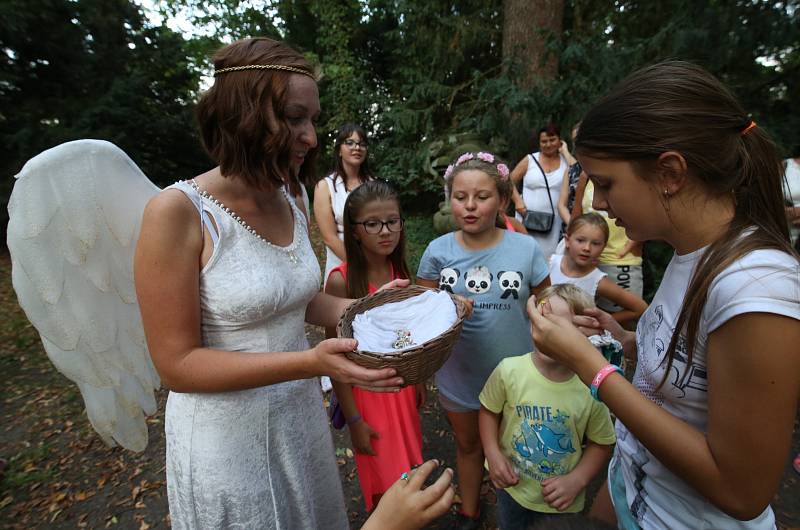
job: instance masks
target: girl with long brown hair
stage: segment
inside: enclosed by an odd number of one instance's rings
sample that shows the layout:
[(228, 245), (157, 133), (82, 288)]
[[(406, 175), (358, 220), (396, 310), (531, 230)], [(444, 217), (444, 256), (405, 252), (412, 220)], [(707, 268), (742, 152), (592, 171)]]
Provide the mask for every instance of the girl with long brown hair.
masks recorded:
[[(401, 473), (422, 462), (422, 435), (418, 408), (425, 402), (425, 384), (406, 387), (396, 393), (377, 393), (355, 388), (345, 382), (332, 381), (334, 388), (350, 431), (360, 483), (367, 511), (372, 511), (381, 497)], [(374, 292), (378, 287), (395, 279), (407, 279), (410, 275), (405, 259), (405, 245), (404, 222), (400, 209), (399, 195), (393, 186), (384, 180), (374, 180), (360, 186), (349, 195), (344, 207), (344, 241), (347, 259), (331, 271), (324, 292), (344, 298), (360, 298)], [(336, 337), (336, 330), (330, 326), (326, 331), (326, 337)]]
[[(618, 444), (609, 469), (608, 487), (600, 492), (593, 513), (615, 521), (622, 528), (712, 528), (763, 529), (776, 527), (769, 503), (776, 492), (789, 449), (800, 389), (800, 262), (791, 246), (781, 191), (781, 165), (770, 137), (749, 116), (724, 85), (702, 68), (673, 60), (645, 68), (631, 75), (591, 109), (584, 119), (577, 138), (577, 158), (595, 186), (593, 208), (606, 211), (633, 241), (664, 240), (676, 249), (656, 295), (634, 333), (622, 330), (605, 312), (593, 310), (573, 321), (532, 313), (535, 342), (543, 351), (571, 367), (617, 417)], [(639, 356), (632, 386), (587, 342), (575, 324), (590, 333), (599, 328), (611, 329), (629, 354)]]
[(359, 186), (375, 177), (369, 166), (369, 143), (366, 131), (360, 126), (353, 123), (348, 123), (339, 128), (334, 145), (333, 167), (327, 176), (319, 180), (315, 187), (314, 198), (314, 215), (326, 248), (326, 256), (325, 269), (323, 277), (326, 283), (331, 270), (346, 259), (346, 252), (343, 241), (343, 212), (345, 202), (349, 194)]

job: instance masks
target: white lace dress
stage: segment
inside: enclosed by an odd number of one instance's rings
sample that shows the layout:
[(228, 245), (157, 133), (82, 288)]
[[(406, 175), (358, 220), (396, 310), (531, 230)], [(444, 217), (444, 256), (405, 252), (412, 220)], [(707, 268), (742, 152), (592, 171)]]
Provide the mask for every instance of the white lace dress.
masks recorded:
[[(171, 522), (175, 529), (343, 529), (349, 527), (328, 424), (317, 378), (287, 382), (249, 390), (208, 394), (170, 393), (166, 407), (167, 481)], [(200, 274), (200, 291), (203, 345), (220, 350), (254, 352), (297, 351), (308, 348), (303, 325), (306, 306), (319, 289), (319, 266), (308, 240), (305, 217), (290, 200), (294, 215), (293, 243), (284, 249), (272, 247), (244, 228), (211, 199), (201, 197), (187, 181), (171, 186), (184, 192), (205, 216), (212, 215), (219, 231), (212, 256)]]

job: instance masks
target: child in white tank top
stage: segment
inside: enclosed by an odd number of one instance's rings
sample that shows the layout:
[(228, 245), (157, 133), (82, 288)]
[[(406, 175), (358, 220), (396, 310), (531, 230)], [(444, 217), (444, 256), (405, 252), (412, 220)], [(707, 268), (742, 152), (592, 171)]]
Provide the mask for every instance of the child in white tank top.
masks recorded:
[(597, 213), (588, 213), (575, 218), (569, 223), (565, 239), (565, 250), (563, 255), (555, 254), (550, 258), (550, 279), (552, 285), (568, 283), (576, 285), (585, 291), (593, 298), (607, 298), (624, 309), (611, 315), (620, 323), (637, 319), (647, 308), (646, 302), (636, 295), (620, 287), (608, 278), (606, 274), (597, 268), (597, 261), (608, 240), (609, 232), (605, 219)]

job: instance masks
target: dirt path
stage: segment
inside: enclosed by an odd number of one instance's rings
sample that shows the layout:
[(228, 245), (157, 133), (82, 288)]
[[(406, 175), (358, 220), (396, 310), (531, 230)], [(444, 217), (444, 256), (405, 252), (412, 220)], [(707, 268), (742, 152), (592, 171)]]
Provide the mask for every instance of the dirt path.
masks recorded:
[[(0, 527), (14, 529), (107, 528), (112, 527), (130, 529), (167, 528), (169, 523), (165, 486), (163, 416), (166, 391), (159, 391), (159, 413), (148, 419), (150, 439), (147, 449), (141, 455), (105, 446), (89, 427), (78, 389), (54, 369), (43, 353), (38, 337), (18, 307), (10, 285), (10, 264), (7, 255), (0, 255), (0, 364), (5, 383), (0, 390), (2, 427), (0, 431), (0, 456), (10, 462), (0, 483)], [(447, 465), (454, 466), (454, 442), (433, 393), (422, 411), (425, 457), (438, 457)], [(366, 519), (346, 431), (334, 431), (333, 435), (348, 509), (355, 529)], [(773, 505), (782, 528), (800, 527), (800, 478), (787, 462), (786, 472)], [(485, 482), (485, 528), (494, 528), (494, 492)], [(792, 454), (800, 452), (800, 430), (795, 429)], [(450, 514), (435, 523), (433, 528), (447, 528), (451, 520)], [(312, 343), (322, 337), (319, 328), (308, 328)]]

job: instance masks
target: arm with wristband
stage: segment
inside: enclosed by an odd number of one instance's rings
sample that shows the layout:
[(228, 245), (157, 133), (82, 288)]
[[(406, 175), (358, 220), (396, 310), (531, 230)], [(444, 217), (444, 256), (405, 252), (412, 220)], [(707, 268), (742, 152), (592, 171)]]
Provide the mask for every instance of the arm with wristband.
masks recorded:
[[(736, 519), (749, 520), (759, 515), (770, 502), (784, 465), (782, 456), (788, 452), (798, 391), (796, 375), (800, 367), (800, 358), (792, 348), (800, 341), (800, 326), (790, 324), (790, 318), (763, 313), (748, 313), (733, 318), (709, 335), (707, 350), (709, 382), (709, 419), (707, 432), (703, 432), (646, 398), (615, 369), (598, 381), (597, 395), (627, 428), (662, 464), (718, 508)], [(568, 320), (556, 315), (544, 316), (533, 310), (531, 316), (534, 339), (542, 351), (568, 365), (588, 386), (608, 363), (598, 350), (587, 343), (582, 333)], [(782, 335), (782, 345), (774, 344), (770, 356), (759, 355), (764, 349), (758, 337)], [(770, 439), (770, 453), (759, 452), (758, 447)], [(741, 454), (759, 455), (759, 458), (741, 459)], [(748, 421), (748, 429), (743, 428), (741, 421)]]

